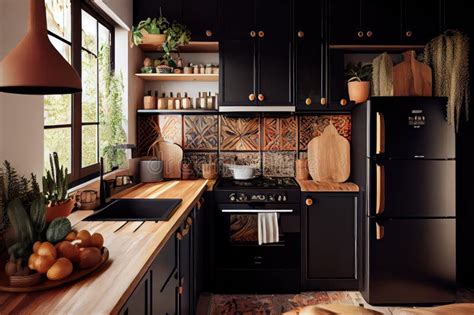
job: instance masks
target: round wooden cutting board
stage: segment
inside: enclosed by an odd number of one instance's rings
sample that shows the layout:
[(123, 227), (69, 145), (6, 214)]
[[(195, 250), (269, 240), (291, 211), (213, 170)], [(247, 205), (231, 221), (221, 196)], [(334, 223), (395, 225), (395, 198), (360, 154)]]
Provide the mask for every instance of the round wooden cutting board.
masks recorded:
[(0, 278), (0, 292), (30, 292), (46, 290), (58, 287), (64, 286), (70, 283), (78, 280), (94, 272), (102, 267), (107, 261), (109, 257), (109, 252), (107, 248), (103, 247), (102, 252), (102, 261), (92, 268), (79, 270), (74, 270), (71, 275), (61, 280), (55, 280), (55, 281), (47, 279), (33, 286), (28, 287), (10, 286), (9, 278), (5, 275), (4, 268), (4, 263), (1, 267)]
[(350, 145), (348, 140), (340, 135), (332, 123), (326, 127), (321, 135), (312, 139), (308, 145), (308, 166), (311, 177), (316, 181), (321, 182), (345, 182), (349, 178), (350, 172)]

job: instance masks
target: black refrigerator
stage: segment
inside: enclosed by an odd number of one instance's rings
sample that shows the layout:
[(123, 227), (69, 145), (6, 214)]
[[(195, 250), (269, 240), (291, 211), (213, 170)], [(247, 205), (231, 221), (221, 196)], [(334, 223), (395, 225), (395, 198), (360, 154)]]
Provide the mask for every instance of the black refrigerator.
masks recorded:
[(354, 181), (361, 187), (364, 213), (362, 222), (364, 272), (361, 291), (368, 304), (379, 305), (425, 304), (449, 303), (455, 301), (456, 277), (456, 259), (455, 128), (445, 120), (447, 98), (423, 97), (374, 97), (366, 103), (356, 106), (352, 113), (353, 125), (352, 154), (353, 164), (352, 173)]

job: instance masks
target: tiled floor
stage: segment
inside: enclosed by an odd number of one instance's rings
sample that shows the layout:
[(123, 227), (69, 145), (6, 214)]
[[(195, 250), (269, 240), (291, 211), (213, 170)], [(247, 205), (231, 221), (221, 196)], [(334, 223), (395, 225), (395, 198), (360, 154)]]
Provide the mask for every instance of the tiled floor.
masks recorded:
[[(323, 291), (319, 292), (304, 292), (300, 294), (264, 295), (225, 295), (203, 294), (200, 299), (196, 315), (277, 315), (281, 314), (290, 315), (297, 314), (296, 309), (309, 305), (324, 304), (346, 304), (360, 306), (377, 311), (381, 314), (388, 315), (395, 314), (398, 307), (374, 307), (366, 303), (359, 292), (341, 291)], [(459, 289), (457, 296), (457, 303), (474, 302), (474, 289)]]

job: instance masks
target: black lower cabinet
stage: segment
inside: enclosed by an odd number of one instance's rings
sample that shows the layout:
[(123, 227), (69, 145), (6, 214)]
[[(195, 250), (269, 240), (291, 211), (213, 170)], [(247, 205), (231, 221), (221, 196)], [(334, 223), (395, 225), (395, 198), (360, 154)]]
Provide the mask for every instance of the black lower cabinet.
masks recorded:
[(359, 218), (357, 205), (358, 199), (357, 194), (353, 193), (302, 193), (302, 199), (302, 244), (303, 248), (302, 271), (302, 290), (359, 290), (359, 265), (358, 261), (359, 253), (359, 232), (357, 228)]
[(192, 222), (192, 218), (191, 216), (186, 219), (180, 232), (178, 232), (179, 248), (179, 286), (178, 290), (179, 298), (179, 314), (184, 315), (193, 314), (193, 300), (194, 302), (193, 293), (193, 260), (193, 251)]
[(130, 297), (127, 302), (121, 310), (119, 314), (124, 315), (131, 315), (135, 314), (144, 315), (151, 315), (151, 279), (150, 274), (151, 273), (147, 272), (138, 285)]

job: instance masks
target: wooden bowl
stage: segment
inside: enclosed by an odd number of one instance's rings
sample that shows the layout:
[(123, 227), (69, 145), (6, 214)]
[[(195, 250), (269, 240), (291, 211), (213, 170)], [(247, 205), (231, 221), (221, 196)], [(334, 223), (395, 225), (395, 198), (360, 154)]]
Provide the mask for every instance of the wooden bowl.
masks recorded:
[(43, 275), (37, 272), (26, 276), (11, 276), (9, 277), (10, 285), (16, 287), (30, 287), (35, 285), (43, 281), (44, 279)]

